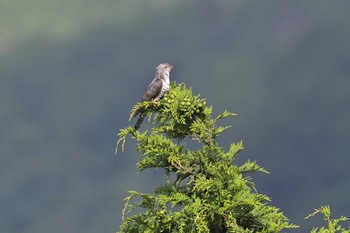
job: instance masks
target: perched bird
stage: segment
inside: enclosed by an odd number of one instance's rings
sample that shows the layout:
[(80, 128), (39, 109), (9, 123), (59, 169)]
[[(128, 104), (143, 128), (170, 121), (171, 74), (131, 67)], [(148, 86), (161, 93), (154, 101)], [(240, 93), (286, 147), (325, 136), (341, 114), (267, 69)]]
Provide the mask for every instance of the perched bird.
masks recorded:
[[(170, 72), (173, 67), (173, 66), (168, 63), (163, 63), (165, 64), (160, 64), (156, 67), (156, 71), (155, 76), (153, 80), (148, 87), (145, 92), (142, 98), (141, 97), (141, 101), (151, 101), (158, 102), (169, 89), (170, 87)], [(141, 107), (135, 111), (132, 117), (135, 117), (140, 114), (140, 116), (137, 122), (134, 127), (136, 131), (139, 127), (140, 127), (145, 116), (145, 114), (143, 114), (145, 109)]]

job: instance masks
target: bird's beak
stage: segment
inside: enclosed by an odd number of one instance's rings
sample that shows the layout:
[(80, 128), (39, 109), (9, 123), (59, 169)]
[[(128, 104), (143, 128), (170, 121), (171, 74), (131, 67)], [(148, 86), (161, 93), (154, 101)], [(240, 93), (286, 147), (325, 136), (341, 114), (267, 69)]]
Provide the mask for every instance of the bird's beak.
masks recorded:
[(174, 68), (174, 66), (170, 65), (170, 69)]

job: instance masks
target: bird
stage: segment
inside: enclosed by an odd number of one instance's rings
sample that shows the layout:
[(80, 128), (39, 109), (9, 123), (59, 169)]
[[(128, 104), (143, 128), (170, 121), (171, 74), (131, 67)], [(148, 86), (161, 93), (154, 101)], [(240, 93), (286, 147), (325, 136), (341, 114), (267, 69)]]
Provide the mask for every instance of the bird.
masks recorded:
[[(156, 71), (155, 76), (153, 80), (145, 91), (141, 99), (142, 102), (146, 101), (150, 101), (157, 102), (163, 97), (165, 93), (169, 91), (170, 85), (170, 71), (172, 70), (173, 66), (168, 63), (161, 63), (156, 67)], [(145, 108), (144, 107), (140, 107), (133, 113), (132, 117), (135, 117), (140, 114), (140, 116), (134, 127), (136, 131), (141, 125), (145, 116), (144, 112)]]

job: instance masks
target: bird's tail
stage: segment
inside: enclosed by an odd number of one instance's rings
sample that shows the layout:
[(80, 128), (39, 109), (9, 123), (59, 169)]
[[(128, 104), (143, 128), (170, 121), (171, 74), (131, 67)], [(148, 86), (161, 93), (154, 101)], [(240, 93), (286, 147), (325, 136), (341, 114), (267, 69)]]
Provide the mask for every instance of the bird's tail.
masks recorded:
[(141, 114), (134, 127), (135, 130), (138, 130), (140, 127), (143, 121), (147, 114), (145, 113), (147, 112), (142, 110)]
[(135, 117), (140, 114), (141, 116), (145, 109), (144, 107), (141, 107), (137, 109), (133, 114), (130, 119)]

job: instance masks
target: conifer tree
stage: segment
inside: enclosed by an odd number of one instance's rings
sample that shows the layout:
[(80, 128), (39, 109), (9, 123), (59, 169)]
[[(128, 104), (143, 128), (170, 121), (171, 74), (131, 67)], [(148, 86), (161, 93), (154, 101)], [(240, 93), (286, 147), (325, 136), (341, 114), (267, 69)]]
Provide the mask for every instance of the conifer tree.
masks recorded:
[[(165, 181), (151, 193), (144, 193), (137, 191), (130, 191), (123, 212), (123, 222), (119, 231), (128, 233), (145, 232), (159, 233), (164, 232), (212, 232), (216, 233), (231, 232), (247, 233), (256, 232), (273, 233), (280, 232), (284, 229), (298, 227), (289, 221), (279, 209), (269, 204), (270, 200), (266, 195), (258, 193), (248, 174), (255, 172), (268, 173), (255, 162), (249, 160), (239, 167), (234, 162), (237, 155), (243, 148), (243, 142), (232, 143), (227, 152), (215, 141), (228, 126), (222, 127), (217, 124), (221, 119), (236, 115), (226, 110), (216, 118), (212, 118), (212, 107), (207, 106), (205, 100), (198, 95), (194, 96), (192, 90), (183, 85), (172, 82), (170, 90), (160, 102), (143, 102), (135, 105), (131, 114), (140, 107), (144, 107), (149, 120), (155, 126), (149, 131), (137, 131), (132, 127), (128, 127), (120, 131), (118, 143), (123, 149), (127, 135), (129, 135), (138, 142), (136, 149), (140, 154), (141, 158), (137, 165), (140, 171), (151, 168), (163, 169), (165, 173)], [(194, 150), (189, 147), (190, 143), (199, 143), (199, 149)]]

